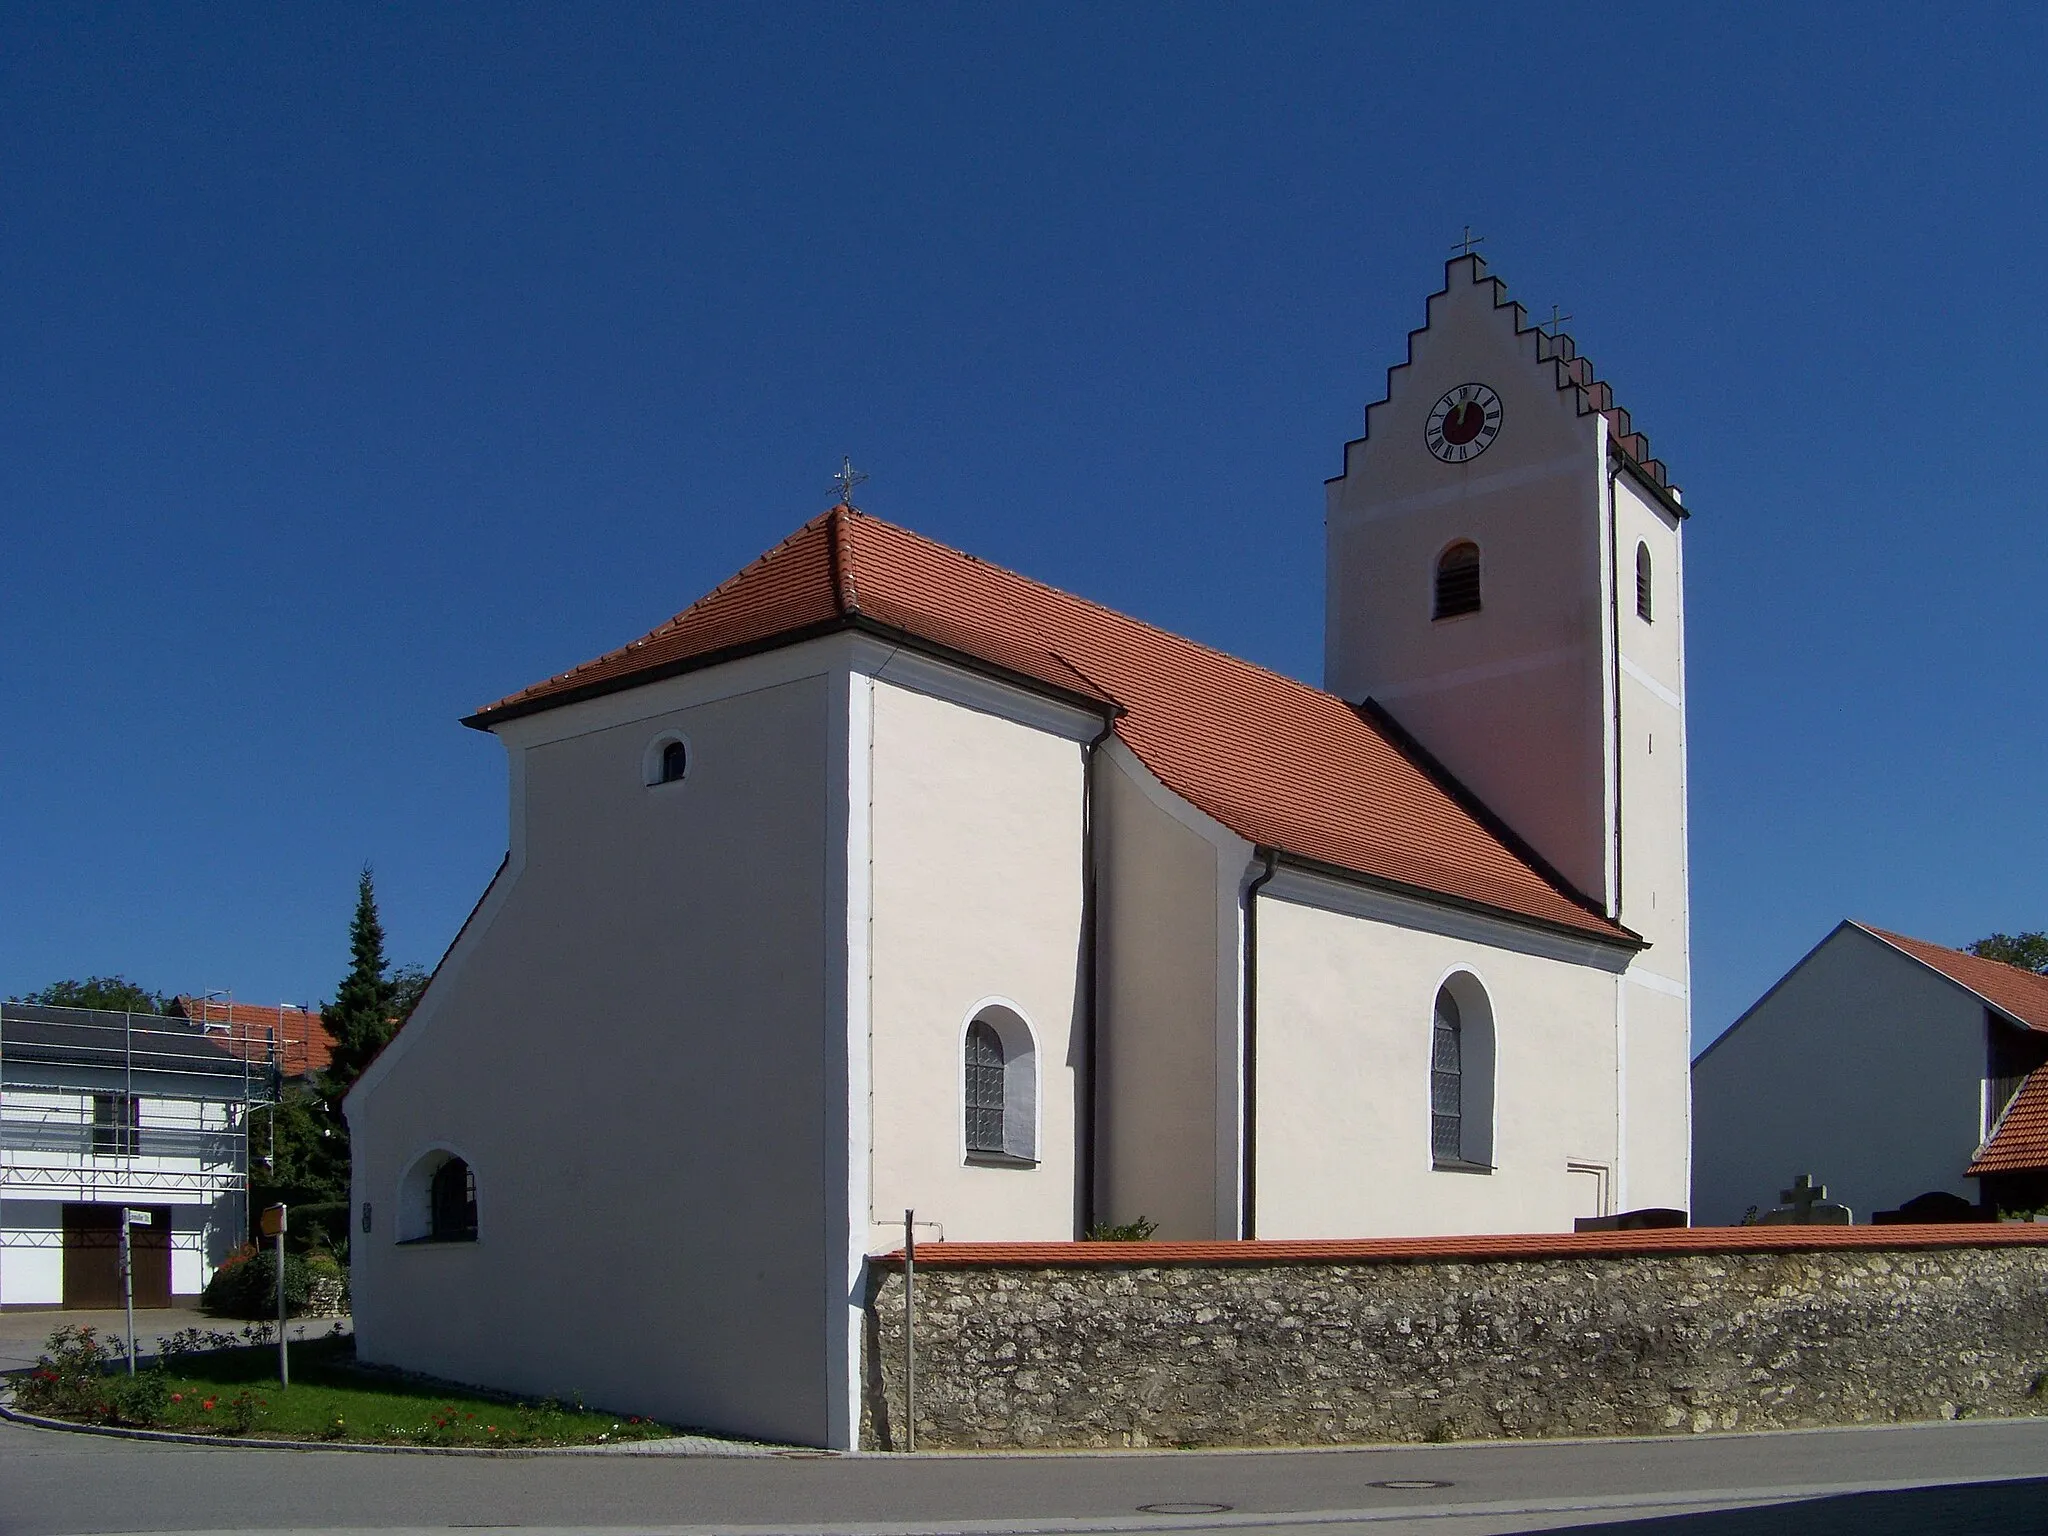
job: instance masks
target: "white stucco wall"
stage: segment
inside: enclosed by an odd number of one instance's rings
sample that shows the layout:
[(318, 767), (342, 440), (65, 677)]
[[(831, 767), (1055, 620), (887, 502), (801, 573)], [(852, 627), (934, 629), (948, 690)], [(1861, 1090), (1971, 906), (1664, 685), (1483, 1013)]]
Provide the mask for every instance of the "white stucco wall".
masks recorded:
[[(552, 710), (502, 727), (512, 771), (513, 833), (509, 862), (444, 962), (418, 1012), (349, 1099), (357, 1217), (352, 1253), (358, 1348), (365, 1359), (528, 1393), (580, 1392), (595, 1404), (743, 1433), (822, 1444), (845, 1437), (831, 1299), (846, 1292), (844, 1043), (830, 1021), (843, 1018), (843, 893), (830, 889), (835, 868), (843, 879), (844, 806), (832, 807), (833, 763), (846, 752), (846, 688), (822, 642)], [(473, 1244), (396, 1244), (400, 1180), (417, 1157), (439, 1146), (464, 1156), (477, 1174), (480, 1237)], [(648, 788), (643, 767), (650, 741), (671, 730), (687, 738), (691, 766), (684, 782)]]
[(1101, 1122), (1097, 1184), (1101, 1218), (1108, 1223), (1154, 1220), (1159, 1240), (1238, 1237), (1241, 943), (1238, 897), (1251, 846), (1167, 791), (1120, 743), (1104, 750), (1096, 778), (1101, 891), (1103, 1032), (1099, 1058)]
[[(871, 686), (871, 1246), (878, 1251), (901, 1246), (903, 1210), (914, 1207), (926, 1239), (1066, 1240), (1077, 1235), (1077, 1141), (1082, 909), (1083, 746), (1076, 738), (1100, 723), (1079, 717), (1068, 732), (1003, 716), (997, 692), (980, 708), (891, 681), (887, 662)], [(1006, 1007), (1028, 1024), (1034, 1039), (1037, 1167), (971, 1164), (964, 1147), (962, 1050), (966, 1026), (983, 1005)]]
[(1732, 1224), (1752, 1205), (1768, 1211), (1798, 1173), (1809, 1173), (1861, 1221), (1923, 1193), (1940, 1189), (1975, 1201), (1977, 1183), (1963, 1174), (1980, 1141), (1985, 1058), (1984, 1007), (1977, 998), (1876, 938), (1846, 923), (1824, 940), (1693, 1065), (1694, 1191), (1701, 1223)]
[[(1615, 994), (1620, 982), (1612, 971), (1558, 954), (1540, 937), (1527, 949), (1505, 926), (1415, 908), (1407, 921), (1393, 920), (1399, 903), (1386, 899), (1389, 918), (1377, 920), (1313, 904), (1314, 884), (1283, 873), (1258, 900), (1257, 1235), (1263, 1238), (1315, 1238), (1570, 1230), (1574, 1216), (1590, 1214), (1598, 1179), (1573, 1167), (1614, 1170), (1617, 1160)], [(1462, 969), (1483, 985), (1494, 1018), (1493, 1173), (1437, 1171), (1431, 1155), (1430, 1056), (1433, 1003), (1445, 978)]]

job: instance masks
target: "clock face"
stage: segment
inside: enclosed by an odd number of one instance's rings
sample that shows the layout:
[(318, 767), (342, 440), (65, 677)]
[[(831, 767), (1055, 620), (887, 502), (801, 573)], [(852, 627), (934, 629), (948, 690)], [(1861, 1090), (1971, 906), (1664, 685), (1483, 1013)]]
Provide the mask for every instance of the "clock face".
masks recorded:
[(1446, 392), (1430, 412), (1425, 429), (1426, 442), (1433, 455), (1446, 463), (1462, 463), (1482, 453), (1497, 437), (1503, 421), (1502, 401), (1492, 389), (1481, 383), (1465, 383)]

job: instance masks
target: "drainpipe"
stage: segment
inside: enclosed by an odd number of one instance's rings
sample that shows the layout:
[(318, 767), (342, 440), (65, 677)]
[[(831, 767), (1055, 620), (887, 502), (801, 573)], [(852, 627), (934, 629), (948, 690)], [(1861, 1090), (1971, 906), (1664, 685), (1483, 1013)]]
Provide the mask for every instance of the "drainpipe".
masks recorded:
[(1251, 1240), (1256, 1236), (1257, 987), (1257, 901), (1261, 888), (1273, 879), (1277, 869), (1278, 850), (1257, 850), (1263, 857), (1264, 871), (1247, 885), (1244, 898), (1244, 933), (1242, 1017), (1240, 1140), (1241, 1172), (1240, 1239)]
[(1098, 1003), (1099, 908), (1093, 783), (1097, 753), (1114, 732), (1115, 712), (1105, 713), (1102, 730), (1083, 747), (1082, 910), (1082, 1054), (1083, 1078), (1077, 1176), (1079, 1187), (1079, 1236), (1085, 1237), (1096, 1223)]

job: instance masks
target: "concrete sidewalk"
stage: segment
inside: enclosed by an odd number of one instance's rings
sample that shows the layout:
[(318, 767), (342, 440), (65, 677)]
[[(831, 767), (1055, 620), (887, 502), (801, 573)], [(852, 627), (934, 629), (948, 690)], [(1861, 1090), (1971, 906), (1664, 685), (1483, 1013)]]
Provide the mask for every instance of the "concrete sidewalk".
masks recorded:
[[(50, 1334), (60, 1327), (90, 1327), (114, 1339), (125, 1338), (125, 1312), (118, 1310), (35, 1309), (0, 1311), (0, 1374), (32, 1366), (43, 1352)], [(170, 1308), (140, 1309), (135, 1312), (135, 1339), (140, 1358), (155, 1354), (158, 1338), (189, 1328), (238, 1334), (245, 1325), (237, 1320), (208, 1317), (198, 1312), (189, 1299), (181, 1298), (182, 1304)], [(295, 1318), (289, 1325), (291, 1339), (323, 1338), (338, 1328), (343, 1332), (350, 1331), (350, 1318)]]

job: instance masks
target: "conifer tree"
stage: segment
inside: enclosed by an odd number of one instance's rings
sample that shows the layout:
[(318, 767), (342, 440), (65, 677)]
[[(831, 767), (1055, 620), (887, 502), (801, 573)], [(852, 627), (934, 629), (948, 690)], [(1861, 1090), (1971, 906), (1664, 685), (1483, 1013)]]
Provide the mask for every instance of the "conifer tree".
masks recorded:
[(375, 902), (372, 869), (366, 864), (360, 872), (356, 907), (350, 930), (351, 964), (324, 1019), (337, 1044), (327, 1074), (328, 1095), (336, 1098), (345, 1093), (390, 1037), (394, 1029), (395, 999), (384, 948), (384, 937)]

